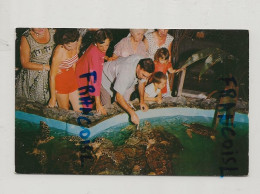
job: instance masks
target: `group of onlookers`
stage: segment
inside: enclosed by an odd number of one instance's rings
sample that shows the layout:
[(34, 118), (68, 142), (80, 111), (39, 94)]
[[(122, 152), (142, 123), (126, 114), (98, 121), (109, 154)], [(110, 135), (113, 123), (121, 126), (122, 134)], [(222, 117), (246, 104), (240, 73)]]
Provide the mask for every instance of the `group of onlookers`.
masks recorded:
[(95, 29), (92, 43), (80, 58), (78, 56), (82, 44), (82, 37), (77, 29), (62, 29), (32, 28), (25, 31), (21, 39), (20, 54), (22, 69), (18, 76), (16, 86), (16, 97), (25, 97), (26, 99), (48, 104), (49, 108), (57, 106), (65, 109), (69, 109), (71, 103), (73, 110), (85, 113), (94, 108), (101, 114), (106, 114), (106, 109), (114, 100), (118, 102), (122, 108), (126, 110), (129, 114), (133, 123), (139, 124), (139, 119), (129, 102), (131, 94), (137, 89), (139, 93), (140, 103), (140, 109), (144, 111), (149, 110), (145, 102), (150, 101), (161, 103), (163, 97), (171, 96), (169, 84), (168, 73), (172, 74), (181, 71), (181, 69), (173, 69), (171, 62), (171, 50), (173, 38), (166, 29), (158, 29), (146, 34), (146, 29), (130, 29), (130, 34), (115, 45), (112, 57), (105, 56), (110, 44), (113, 39), (112, 34), (109, 29)]

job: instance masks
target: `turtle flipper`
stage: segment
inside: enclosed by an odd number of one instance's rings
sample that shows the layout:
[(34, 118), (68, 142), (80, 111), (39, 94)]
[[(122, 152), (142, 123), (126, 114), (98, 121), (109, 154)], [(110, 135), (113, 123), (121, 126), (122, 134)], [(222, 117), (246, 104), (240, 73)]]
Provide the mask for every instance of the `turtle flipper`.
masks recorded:
[(216, 137), (213, 135), (209, 137), (214, 141), (216, 141)]
[(186, 132), (189, 137), (192, 138), (192, 130), (191, 129), (187, 129)]

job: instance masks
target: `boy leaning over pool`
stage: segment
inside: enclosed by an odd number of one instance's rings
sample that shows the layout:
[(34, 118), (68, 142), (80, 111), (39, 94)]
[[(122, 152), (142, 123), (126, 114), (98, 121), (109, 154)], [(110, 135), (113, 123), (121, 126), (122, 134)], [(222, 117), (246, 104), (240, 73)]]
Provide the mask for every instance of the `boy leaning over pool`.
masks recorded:
[(162, 94), (161, 90), (166, 86), (167, 78), (167, 77), (163, 72), (159, 71), (155, 73), (154, 74), (152, 78), (152, 83), (146, 86), (145, 89), (144, 100), (146, 101), (153, 102), (157, 102), (159, 104), (163, 103), (162, 102)]

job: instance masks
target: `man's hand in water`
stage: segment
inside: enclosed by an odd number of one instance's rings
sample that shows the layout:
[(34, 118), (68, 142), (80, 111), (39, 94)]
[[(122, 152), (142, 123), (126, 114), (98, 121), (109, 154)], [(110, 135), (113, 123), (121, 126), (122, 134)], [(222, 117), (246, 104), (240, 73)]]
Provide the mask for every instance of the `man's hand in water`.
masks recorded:
[(139, 118), (135, 112), (132, 112), (130, 116), (131, 116), (131, 120), (134, 124), (139, 125), (139, 121), (140, 123)]
[(140, 103), (140, 109), (144, 112), (148, 111), (149, 108), (148, 107), (145, 103)]

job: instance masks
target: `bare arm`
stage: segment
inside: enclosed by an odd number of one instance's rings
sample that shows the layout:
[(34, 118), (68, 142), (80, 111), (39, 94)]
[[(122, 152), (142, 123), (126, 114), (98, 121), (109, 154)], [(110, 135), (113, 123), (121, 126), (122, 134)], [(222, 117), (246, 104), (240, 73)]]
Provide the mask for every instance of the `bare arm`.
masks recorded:
[(176, 70), (171, 67), (168, 69), (169, 74), (170, 73), (176, 73)]
[[(77, 50), (76, 54), (79, 54), (80, 50), (80, 48), (82, 41), (82, 37), (80, 36), (77, 42), (77, 49), (75, 50)], [(73, 66), (72, 65), (74, 72), (76, 68), (76, 63), (74, 63)]]
[(78, 40), (77, 49), (77, 54), (79, 54), (80, 49), (82, 42), (82, 37), (80, 36)]
[(168, 48), (169, 54), (169, 61), (171, 61), (171, 57), (172, 53), (171, 50), (172, 46), (172, 42), (171, 42)]
[(117, 55), (113, 54), (112, 57), (105, 56), (104, 59), (107, 61), (112, 61), (117, 59), (119, 57)]
[(168, 72), (171, 73), (179, 73), (179, 72), (184, 70), (186, 68), (174, 69), (172, 67), (168, 69)]
[(160, 105), (162, 102), (162, 95), (161, 90), (157, 97), (157, 101)]
[(149, 97), (147, 93), (144, 94), (144, 99), (145, 101), (158, 102), (158, 104), (161, 104), (162, 102), (162, 96), (161, 92), (160, 92), (157, 97)]
[(149, 97), (147, 93), (144, 94), (144, 99), (145, 101), (149, 101), (156, 102), (157, 101), (156, 97)]
[(143, 39), (146, 49), (146, 53), (147, 51), (148, 53), (149, 45), (148, 41), (145, 37), (144, 40)]
[(121, 94), (117, 92), (116, 95), (116, 99), (117, 101), (124, 110), (125, 110), (130, 114), (131, 120), (133, 123), (138, 125), (139, 123), (139, 119), (135, 112), (127, 103), (124, 98)]
[(63, 58), (63, 54), (64, 54), (60, 46), (57, 46), (55, 50), (54, 51), (50, 73), (50, 79), (49, 77), (50, 85), (50, 89), (51, 97), (49, 102), (49, 106), (52, 107), (54, 107), (56, 103), (56, 95), (55, 84), (56, 86), (55, 79), (57, 74), (59, 70), (59, 64), (62, 62)]
[(115, 60), (119, 57), (117, 55), (113, 53), (112, 57), (108, 59), (113, 60)]
[(145, 88), (146, 82), (140, 83), (142, 82), (139, 82), (138, 87), (140, 98), (140, 109), (143, 111), (147, 111), (149, 109), (147, 105), (145, 104), (144, 99)]
[(97, 112), (102, 114), (104, 115), (108, 114), (107, 113), (104, 107), (102, 106), (100, 96), (95, 96), (96, 108)]
[(23, 67), (23, 68), (31, 70), (36, 70), (41, 71), (45, 69), (45, 70), (49, 71), (50, 69), (50, 68), (49, 64), (48, 64), (44, 66), (43, 64), (39, 64), (31, 62), (30, 61), (30, 47), (25, 37), (23, 35), (21, 39), (20, 50), (20, 57), (21, 63)]
[(211, 96), (218, 92), (219, 91), (215, 90), (211, 92), (207, 97), (208, 99), (212, 97)]

